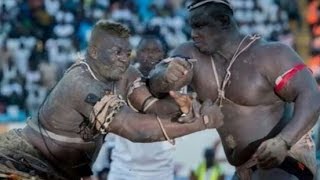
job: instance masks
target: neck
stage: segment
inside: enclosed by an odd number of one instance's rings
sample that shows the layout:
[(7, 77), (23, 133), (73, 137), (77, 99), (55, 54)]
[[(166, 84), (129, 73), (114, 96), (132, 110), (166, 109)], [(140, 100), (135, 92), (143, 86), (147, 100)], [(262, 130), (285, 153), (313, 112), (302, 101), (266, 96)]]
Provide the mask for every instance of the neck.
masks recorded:
[(234, 55), (236, 51), (239, 47), (241, 42), (244, 38), (245, 36), (238, 33), (234, 35), (225, 36), (227, 37), (220, 47), (214, 54), (218, 54), (224, 57), (225, 59), (230, 60), (231, 60)]

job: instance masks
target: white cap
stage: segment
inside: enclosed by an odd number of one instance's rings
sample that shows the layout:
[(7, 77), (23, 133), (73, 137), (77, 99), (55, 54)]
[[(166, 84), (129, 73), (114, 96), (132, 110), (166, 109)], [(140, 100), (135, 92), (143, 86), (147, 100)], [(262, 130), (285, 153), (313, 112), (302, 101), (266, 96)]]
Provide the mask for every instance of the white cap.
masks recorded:
[(227, 0), (203, 0), (205, 1), (201, 1), (197, 3), (189, 5), (189, 6), (186, 8), (190, 11), (201, 6), (211, 2), (215, 3), (219, 3), (223, 4), (227, 6), (232, 10), (234, 9), (232, 8), (230, 2)]

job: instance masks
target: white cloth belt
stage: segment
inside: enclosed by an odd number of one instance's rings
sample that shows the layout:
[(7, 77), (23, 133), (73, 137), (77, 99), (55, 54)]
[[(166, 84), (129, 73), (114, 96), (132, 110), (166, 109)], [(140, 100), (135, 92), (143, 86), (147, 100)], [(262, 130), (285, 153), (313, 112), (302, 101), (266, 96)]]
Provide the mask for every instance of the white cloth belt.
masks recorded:
[(47, 130), (41, 127), (37, 124), (30, 118), (28, 118), (27, 123), (28, 126), (34, 130), (42, 135), (54, 140), (62, 142), (71, 143), (82, 144), (86, 144), (95, 143), (93, 142), (85, 142), (82, 138), (78, 137), (69, 137), (62, 135), (57, 134), (53, 132)]

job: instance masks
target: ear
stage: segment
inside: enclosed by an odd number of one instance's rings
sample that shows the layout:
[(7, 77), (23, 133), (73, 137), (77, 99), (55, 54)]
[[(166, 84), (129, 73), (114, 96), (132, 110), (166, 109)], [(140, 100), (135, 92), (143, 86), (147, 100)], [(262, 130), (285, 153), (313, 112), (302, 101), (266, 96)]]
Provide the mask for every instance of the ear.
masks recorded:
[(97, 59), (97, 48), (95, 46), (91, 45), (88, 47), (88, 51), (89, 55), (90, 56), (94, 59)]

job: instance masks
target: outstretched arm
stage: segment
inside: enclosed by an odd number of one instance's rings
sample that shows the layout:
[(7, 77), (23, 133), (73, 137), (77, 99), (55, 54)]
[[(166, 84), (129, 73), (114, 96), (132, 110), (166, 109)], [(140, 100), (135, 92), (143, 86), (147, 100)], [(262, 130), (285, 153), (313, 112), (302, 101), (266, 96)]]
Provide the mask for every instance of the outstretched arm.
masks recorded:
[(110, 94), (106, 94), (103, 98), (94, 105), (93, 110), (90, 114), (90, 120), (96, 129), (102, 133), (106, 133), (111, 132), (117, 134), (135, 142), (148, 142), (168, 140), (208, 128), (213, 128), (220, 127), (223, 123), (223, 116), (219, 107), (211, 102), (205, 103), (200, 107), (199, 103), (192, 109), (194, 116), (188, 118), (193, 119), (188, 123), (184, 124), (173, 122), (169, 119), (163, 118), (160, 119), (157, 115), (136, 113), (130, 107), (126, 106), (124, 101), (116, 95)]
[[(110, 125), (110, 132), (114, 133), (130, 140), (134, 142), (147, 142), (162, 141), (166, 140), (166, 139), (161, 129), (156, 115), (148, 114), (143, 114), (132, 112), (129, 108), (124, 108), (115, 118)], [(206, 129), (206, 127), (203, 122), (202, 118), (198, 118), (192, 123), (187, 123), (183, 124), (175, 122), (173, 122), (169, 119), (161, 118), (161, 122), (169, 137), (173, 139), (179, 137), (199, 131)], [(214, 125), (212, 125), (208, 128), (214, 128)]]

